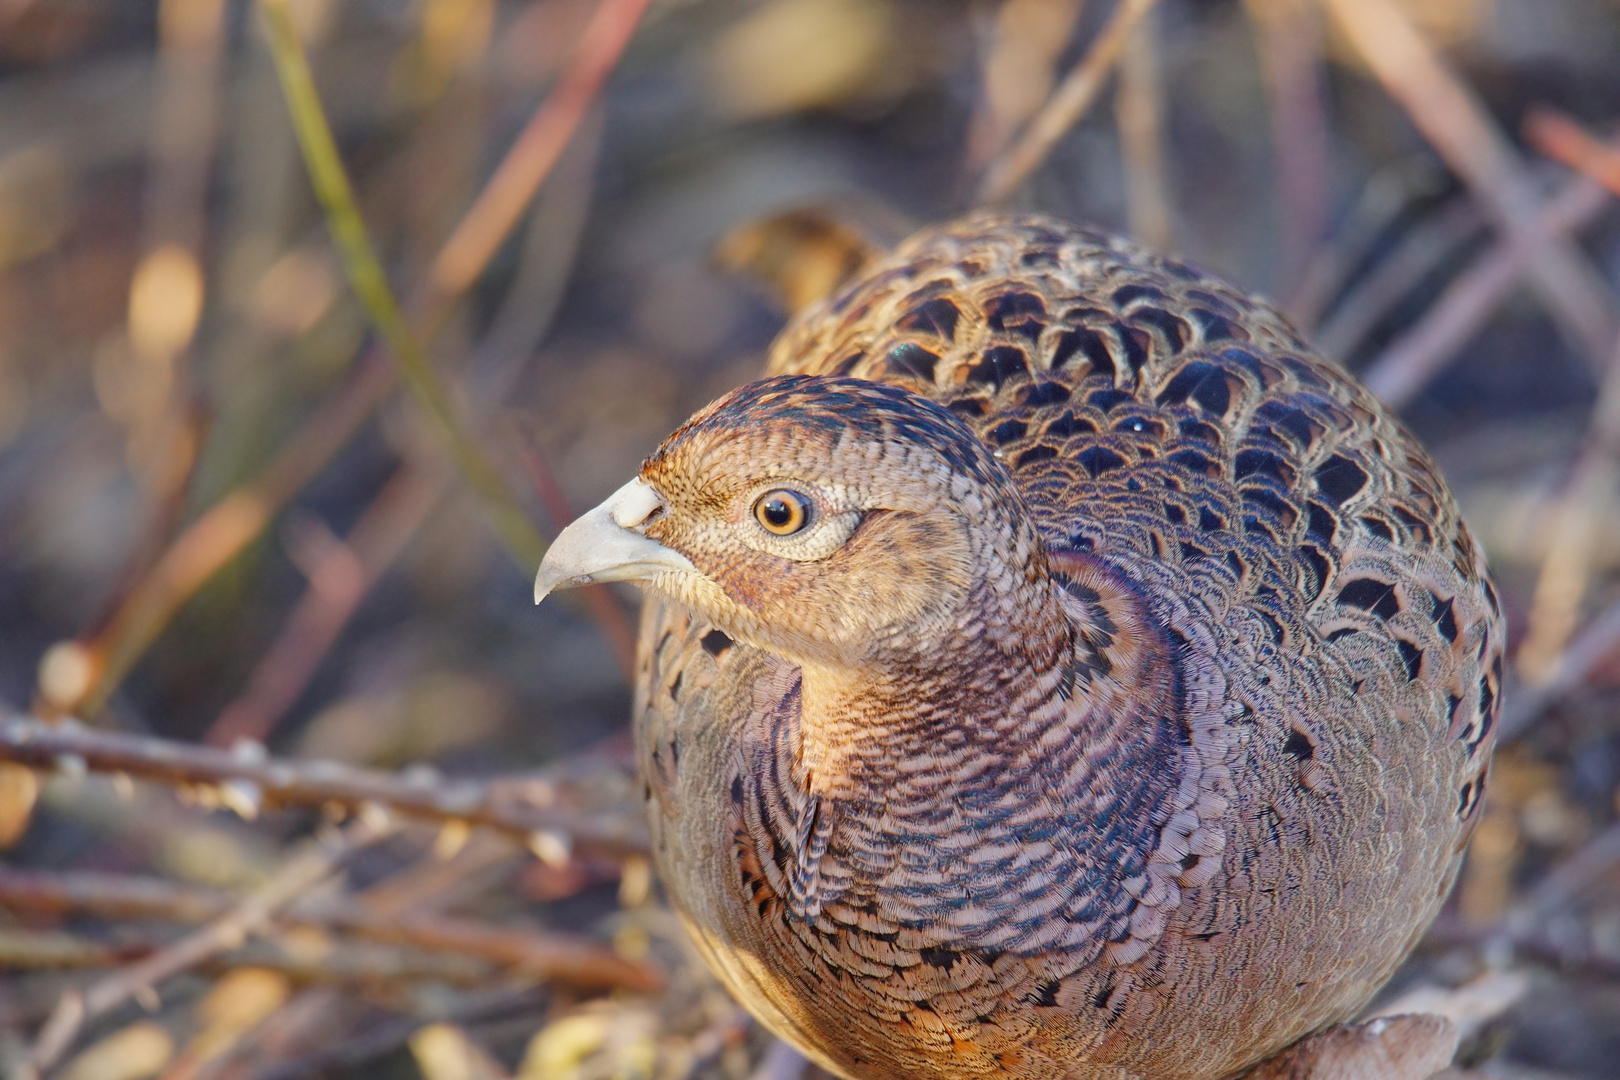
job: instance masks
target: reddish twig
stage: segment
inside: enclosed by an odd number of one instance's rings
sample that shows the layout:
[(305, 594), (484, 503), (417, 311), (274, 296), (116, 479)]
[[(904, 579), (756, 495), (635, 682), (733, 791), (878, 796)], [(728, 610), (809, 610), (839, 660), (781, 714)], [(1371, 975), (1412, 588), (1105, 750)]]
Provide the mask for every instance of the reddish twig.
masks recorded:
[[(578, 590), (582, 600), (605, 633), (627, 678), (634, 678), (636, 652), (636, 633), (624, 611), (607, 586), (598, 584)], [(515, 424), (508, 425), (518, 455), (556, 530), (560, 530), (574, 520), (575, 514), (543, 455), (535, 443), (520, 426)]]
[(457, 296), (472, 285), (521, 216), (545, 176), (553, 168), (589, 110), (638, 26), (651, 0), (602, 0), (582, 37), (571, 64), (521, 134), (434, 260), (429, 280), (431, 289), (446, 296)]
[[(353, 437), (393, 385), (394, 374), (380, 347), (369, 348), (345, 388), (318, 411), (267, 466), (201, 516), (164, 552), (151, 572), (137, 583), (97, 634), (80, 644), (86, 678), (77, 693), (38, 703), (45, 714), (95, 716), (132, 666), (195, 591), (254, 540), (297, 492), (303, 489)], [(455, 299), (476, 279), (555, 164), (604, 82), (603, 61), (615, 62), (623, 47), (607, 50), (604, 29), (588, 35), (558, 88), (541, 103), (525, 131), (527, 139), (510, 148), (488, 183), (501, 179), (501, 195), (478, 198), (463, 220), (478, 212), (480, 224), (470, 232), (460, 226), (439, 253), (435, 266), (454, 241), (463, 246), (451, 263), (455, 273), (434, 273), (409, 305), (425, 338), (431, 338)], [(627, 1), (645, 6), (646, 0), (611, 0), (621, 18)], [(566, 106), (556, 100), (565, 87), (570, 95)], [(542, 128), (548, 133), (543, 147), (534, 132)], [(612, 25), (628, 33), (635, 23)], [(457, 237), (476, 237), (475, 247)], [(591, 92), (581, 100), (582, 87)]]
[(230, 751), (154, 738), (93, 730), (77, 724), (53, 724), (18, 717), (0, 725), (0, 759), (49, 770), (66, 760), (95, 772), (122, 773), (171, 785), (232, 785), (221, 800), (224, 804), (255, 809), (261, 799), (274, 804), (321, 806), (329, 804), (353, 810), (375, 803), (421, 819), (482, 825), (506, 833), (549, 851), (567, 851), (571, 845), (616, 855), (645, 853), (648, 844), (639, 812), (577, 814), (554, 804), (557, 789), (544, 779), (511, 777), (486, 783), (441, 780), (426, 769), (399, 776), (322, 761), (295, 761), (268, 758), (254, 744), (242, 744)]
[(1564, 114), (1548, 109), (1539, 109), (1530, 115), (1525, 125), (1525, 135), (1538, 151), (1603, 185), (1616, 195), (1620, 195), (1620, 149), (1602, 141)]

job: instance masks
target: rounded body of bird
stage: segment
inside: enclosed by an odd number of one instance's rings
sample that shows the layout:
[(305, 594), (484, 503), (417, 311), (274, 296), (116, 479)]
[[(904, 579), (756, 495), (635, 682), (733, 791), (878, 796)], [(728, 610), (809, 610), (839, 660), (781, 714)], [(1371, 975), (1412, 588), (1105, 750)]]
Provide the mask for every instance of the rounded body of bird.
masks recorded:
[[(769, 358), (773, 378), (733, 395), (678, 432), (641, 470), (651, 510), (636, 526), (696, 571), (659, 571), (644, 613), (635, 725), (658, 867), (700, 950), (741, 1003), (815, 1060), (844, 1077), (1206, 1079), (1232, 1076), (1310, 1033), (1353, 1017), (1400, 964), (1446, 898), (1476, 816), (1493, 741), (1502, 631), (1482, 560), (1431, 462), (1409, 433), (1341, 367), (1320, 357), (1272, 308), (1187, 266), (1108, 235), (1039, 218), (982, 216), (920, 234), (788, 325)], [(763, 532), (739, 547), (710, 529), (748, 530), (747, 498), (773, 534), (801, 496), (831, 548), (778, 551)], [(744, 496), (707, 495), (718, 469), (731, 469)], [(780, 482), (786, 496), (747, 494)]]

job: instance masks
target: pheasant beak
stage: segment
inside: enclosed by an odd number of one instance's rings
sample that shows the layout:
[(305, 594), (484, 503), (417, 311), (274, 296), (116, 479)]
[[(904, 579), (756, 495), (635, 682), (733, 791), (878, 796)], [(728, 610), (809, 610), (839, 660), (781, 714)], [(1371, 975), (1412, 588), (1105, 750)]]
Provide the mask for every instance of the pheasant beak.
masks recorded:
[(577, 519), (559, 534), (542, 559), (535, 582), (535, 600), (537, 604), (553, 591), (598, 582), (650, 579), (659, 573), (673, 571), (695, 572), (696, 568), (686, 557), (637, 531), (664, 503), (656, 490), (637, 477), (595, 508)]

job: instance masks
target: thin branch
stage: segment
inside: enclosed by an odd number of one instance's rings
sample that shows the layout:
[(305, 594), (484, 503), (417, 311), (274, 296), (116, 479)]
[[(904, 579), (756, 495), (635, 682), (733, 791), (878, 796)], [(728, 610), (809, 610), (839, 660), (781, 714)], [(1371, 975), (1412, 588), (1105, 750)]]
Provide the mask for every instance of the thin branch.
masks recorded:
[(82, 650), (85, 673), (83, 685), (68, 693), (54, 693), (45, 702), (49, 715), (97, 716), (112, 693), (186, 601), (248, 545), (357, 432), (392, 384), (392, 374), (380, 354), (372, 350), (363, 358), (338, 393), (328, 399), (266, 466), (204, 513), (179, 536), (126, 597), (100, 631), (90, 641), (68, 647)]
[(309, 586), (274, 642), (257, 664), (245, 691), (225, 708), (208, 731), (205, 742), (225, 748), (243, 739), (262, 743), (298, 697), (360, 603), (400, 553), (444, 495), (449, 481), (443, 470), (428, 470), (408, 463), (402, 465), (355, 525), (347, 540), (332, 542), (309, 571)]
[(1535, 264), (1536, 256), (1564, 236), (1596, 218), (1609, 201), (1606, 191), (1589, 181), (1579, 180), (1566, 187), (1541, 211), (1532, 226), (1502, 239), (1452, 283), (1419, 323), (1391, 345), (1364, 373), (1364, 381), (1386, 404), (1398, 409), (1409, 403), (1497, 309), (1503, 299)]
[(1327, 234), (1331, 180), (1329, 129), (1324, 110), (1321, 68), (1322, 37), (1319, 12), (1302, 0), (1247, 0), (1246, 8), (1255, 28), (1267, 93), (1283, 255), (1274, 280), (1290, 289), (1299, 281), (1311, 255)]
[(458, 295), (472, 285), (521, 216), (545, 176), (551, 171), (590, 109), (640, 23), (651, 0), (602, 0), (583, 34), (571, 64), (541, 108), (532, 117), (508, 153), (436, 257), (430, 275), (431, 288), (444, 295)]
[[(520, 425), (514, 422), (506, 426), (518, 457), (528, 473), (531, 483), (558, 531), (574, 520), (575, 514), (537, 443)], [(626, 676), (633, 681), (636, 652), (636, 632), (624, 610), (605, 584), (593, 584), (577, 590), (581, 600), (604, 631)]]
[(1421, 282), (1468, 243), (1478, 237), (1484, 226), (1476, 201), (1464, 196), (1455, 198), (1405, 231), (1397, 245), (1338, 299), (1310, 336), (1324, 354), (1347, 361), (1373, 330), (1397, 305), (1410, 297)]
[(336, 872), (347, 858), (393, 829), (384, 814), (362, 815), (340, 833), (323, 841), (314, 841), (286, 861), (270, 881), (249, 895), (223, 916), (143, 960), (107, 976), (84, 990), (65, 993), (39, 1034), (24, 1071), (25, 1080), (33, 1080), (51, 1067), (72, 1044), (84, 1027), (140, 993), (218, 953), (236, 947), (267, 926), (275, 912), (305, 894)]
[(1083, 58), (1073, 68), (1013, 144), (989, 166), (979, 192), (979, 202), (990, 204), (1004, 202), (1047, 157), (1055, 145), (1089, 110), (1121, 56), (1137, 23), (1155, 6), (1156, 0), (1120, 0), (1119, 6)]
[(1131, 233), (1150, 247), (1165, 251), (1173, 245), (1173, 212), (1166, 167), (1165, 110), (1161, 68), (1158, 20), (1150, 15), (1139, 22), (1128, 38), (1115, 97), (1116, 120), (1126, 170), (1127, 219)]
[(334, 805), (353, 811), (375, 803), (423, 819), (480, 825), (508, 833), (547, 852), (585, 848), (610, 855), (643, 854), (648, 847), (641, 814), (596, 812), (586, 815), (553, 805), (557, 789), (543, 778), (513, 777), (484, 783), (442, 780), (427, 771), (398, 775), (354, 768), (327, 761), (295, 761), (268, 758), (254, 744), (241, 744), (229, 751), (154, 738), (106, 732), (71, 723), (53, 724), (17, 717), (0, 725), (0, 759), (49, 770), (67, 761), (91, 771), (121, 774), (171, 785), (228, 785), (222, 803), (256, 810), (260, 800), (276, 804), (310, 806)]
[(1552, 664), (1547, 678), (1539, 684), (1517, 686), (1504, 696), (1505, 702), (1498, 724), (1498, 739), (1504, 742), (1520, 736), (1543, 711), (1584, 683), (1595, 669), (1620, 647), (1620, 603), (1615, 603), (1589, 622), (1570, 641)]
[[(1508, 237), (1534, 237), (1540, 198), (1517, 153), (1472, 92), (1426, 42), (1392, 0), (1324, 0), (1351, 43), (1391, 95), (1407, 110), (1415, 124), (1468, 186)], [(1537, 295), (1578, 351), (1596, 371), (1604, 368), (1616, 329), (1611, 295), (1601, 276), (1575, 245), (1560, 238), (1538, 245), (1532, 264)]]
[[(642, 993), (653, 993), (662, 985), (657, 972), (645, 964), (628, 962), (609, 949), (576, 935), (515, 927), (496, 927), (465, 919), (375, 910), (361, 899), (314, 897), (291, 903), (277, 923), (349, 932), (369, 940), (405, 945), (421, 951), (470, 956), (542, 978), (560, 980), (588, 990), (624, 989)], [(153, 878), (80, 871), (33, 871), (0, 867), (0, 903), (10, 908), (120, 918), (158, 918), (180, 922), (200, 922), (227, 914), (236, 901), (222, 890)]]
[(1548, 109), (1537, 109), (1525, 123), (1525, 134), (1538, 151), (1602, 184), (1615, 194), (1620, 196), (1620, 148), (1602, 141), (1564, 114)]
[[(406, 946), (333, 941), (317, 956), (274, 939), (249, 942), (202, 959), (187, 970), (216, 976), (241, 967), (260, 967), (283, 973), (296, 980), (319, 983), (379, 985), (404, 981), (441, 982), (467, 987), (485, 986), (503, 976), (500, 967), (483, 959), (454, 952), (414, 949)], [(159, 955), (171, 942), (172, 935), (136, 931), (121, 925), (114, 945), (79, 934), (52, 932), (0, 931), (0, 966), (12, 971), (67, 971), (125, 964)]]

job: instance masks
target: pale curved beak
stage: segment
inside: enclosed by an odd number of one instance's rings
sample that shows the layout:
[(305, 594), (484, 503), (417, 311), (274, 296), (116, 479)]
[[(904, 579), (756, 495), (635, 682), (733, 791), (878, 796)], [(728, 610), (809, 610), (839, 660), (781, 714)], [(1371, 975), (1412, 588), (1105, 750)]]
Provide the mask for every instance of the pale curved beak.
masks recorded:
[(696, 571), (694, 565), (684, 556), (635, 530), (665, 504), (655, 489), (638, 478), (625, 485), (597, 507), (577, 519), (559, 534), (544, 556), (535, 581), (535, 600), (537, 604), (553, 591), (599, 582), (648, 579), (664, 571)]

